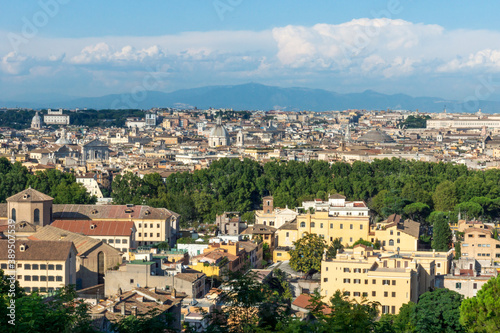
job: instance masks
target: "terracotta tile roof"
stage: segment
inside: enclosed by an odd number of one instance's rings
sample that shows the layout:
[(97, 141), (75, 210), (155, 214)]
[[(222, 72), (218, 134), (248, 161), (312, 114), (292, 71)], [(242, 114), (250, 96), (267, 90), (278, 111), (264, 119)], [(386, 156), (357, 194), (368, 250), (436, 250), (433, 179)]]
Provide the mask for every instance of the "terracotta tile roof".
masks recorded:
[[(292, 305), (296, 306), (300, 308), (309, 310), (308, 306), (310, 306), (311, 302), (310, 303), (311, 297), (309, 294), (301, 294), (293, 301)], [(322, 313), (327, 314), (331, 313), (331, 309), (325, 306)]]
[(289, 221), (284, 224), (279, 228), (277, 229), (282, 230), (298, 230), (298, 226), (297, 221), (298, 220), (294, 219), (290, 221)]
[(135, 219), (167, 219), (172, 215), (169, 210), (162, 208), (156, 208), (138, 205), (139, 206), (115, 205), (88, 205), (66, 204), (62, 204), (58, 205), (53, 205), (53, 213), (54, 219), (62, 219), (66, 220), (83, 219), (97, 220), (102, 219), (126, 219), (130, 218)]
[(96, 239), (54, 227), (49, 225), (44, 227), (40, 229), (35, 233), (29, 237), (29, 239), (36, 240), (54, 241), (61, 242), (72, 242), (76, 248), (78, 255), (84, 255), (93, 249), (99, 246), (106, 246), (118, 253), (121, 252), (116, 249)]
[[(72, 232), (90, 236), (130, 236), (134, 227), (134, 222), (130, 221), (86, 220), (56, 220), (50, 224), (52, 226)], [(94, 228), (90, 227), (94, 224)]]
[(248, 228), (241, 233), (244, 234), (273, 234), (275, 233), (277, 229), (273, 227), (268, 226), (261, 224), (255, 224), (255, 225)]
[(200, 278), (202, 278), (205, 274), (201, 272), (196, 272), (198, 273), (179, 273), (175, 275), (175, 278), (178, 279), (184, 280), (192, 283)]
[(333, 194), (329, 195), (329, 199), (346, 199), (346, 197), (340, 194), (336, 193), (337, 194)]
[[(37, 240), (24, 240), (18, 239), (16, 242), (16, 260), (44, 260), (49, 261), (66, 260), (72, 248), (74, 248), (72, 241), (59, 241)], [(8, 240), (0, 240), (0, 260), (8, 260)], [(25, 252), (20, 250), (21, 244), (26, 246)]]
[(28, 188), (6, 199), (7, 202), (34, 202), (47, 201), (51, 201), (54, 199), (53, 198), (32, 188)]

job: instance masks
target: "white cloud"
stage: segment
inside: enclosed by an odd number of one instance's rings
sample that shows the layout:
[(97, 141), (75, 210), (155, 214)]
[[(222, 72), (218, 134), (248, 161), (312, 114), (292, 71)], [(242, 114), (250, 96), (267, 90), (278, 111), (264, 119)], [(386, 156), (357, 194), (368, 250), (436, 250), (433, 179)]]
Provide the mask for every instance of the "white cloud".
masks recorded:
[(466, 59), (456, 58), (437, 68), (437, 71), (442, 72), (454, 72), (463, 70), (484, 69), (496, 71), (500, 71), (500, 50), (485, 49), (469, 55)]

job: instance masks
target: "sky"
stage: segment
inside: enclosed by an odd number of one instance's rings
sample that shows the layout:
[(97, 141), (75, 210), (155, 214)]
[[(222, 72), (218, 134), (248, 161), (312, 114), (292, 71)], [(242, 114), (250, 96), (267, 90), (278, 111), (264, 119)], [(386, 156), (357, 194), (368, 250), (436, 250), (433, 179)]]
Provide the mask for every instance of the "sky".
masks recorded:
[(500, 10), (500, 2), (489, 0), (478, 2), (467, 1), (339, 0), (320, 0), (307, 2), (302, 0), (152, 0), (148, 1), (102, 0), (35, 0), (29, 1), (1, 1), (0, 6), (0, 101), (29, 101), (55, 98), (99, 96), (114, 93), (131, 93), (141, 90), (171, 91), (210, 85), (232, 85), (252, 82), (275, 86), (319, 88), (342, 93), (363, 91), (369, 89), (388, 94), (404, 93), (413, 96), (431, 96), (457, 100), (479, 99), (486, 100), (500, 100), (500, 21), (497, 17)]

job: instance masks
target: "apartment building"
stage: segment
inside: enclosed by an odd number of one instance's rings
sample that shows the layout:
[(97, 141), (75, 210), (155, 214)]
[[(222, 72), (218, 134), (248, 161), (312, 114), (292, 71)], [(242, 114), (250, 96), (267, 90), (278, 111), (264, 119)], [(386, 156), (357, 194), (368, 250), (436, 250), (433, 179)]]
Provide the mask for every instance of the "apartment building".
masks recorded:
[(135, 233), (134, 237), (137, 246), (149, 245), (161, 242), (168, 242), (171, 247), (175, 245), (179, 229), (179, 215), (164, 208), (156, 208), (140, 205), (54, 205), (54, 211), (53, 215), (55, 220), (67, 220), (84, 219), (94, 221), (111, 221), (126, 222), (130, 221), (134, 223)]
[(8, 244), (8, 240), (0, 240), (0, 268), (7, 274), (14, 272), (21, 287), (23, 287), (27, 293), (38, 291), (40, 293), (49, 293), (66, 286), (76, 284), (76, 262), (77, 250), (71, 241), (46, 241), (20, 240), (18, 239), (15, 244), (15, 266), (9, 262)]
[(279, 228), (276, 232), (277, 244), (273, 252), (273, 262), (285, 261), (290, 259), (289, 251), (294, 247), (293, 243), (299, 239), (298, 234), (297, 219), (287, 222)]
[(472, 258), (461, 258), (461, 259), (453, 261), (452, 268), (449, 274), (445, 276), (443, 286), (448, 289), (455, 291), (461, 294), (466, 298), (475, 297), (484, 284), (485, 284), (492, 278), (498, 276), (498, 272), (496, 267), (481, 266), (479, 262)]
[(467, 258), (473, 258), (479, 260), (483, 260), (500, 261), (500, 240), (493, 238), (492, 230), (483, 225), (483, 228), (476, 227), (464, 229), (464, 239), (461, 245), (461, 256)]
[(44, 115), (44, 123), (50, 125), (50, 124), (59, 125), (69, 125), (70, 123), (70, 116), (68, 115), (63, 114), (63, 110), (61, 109), (60, 109), (56, 111), (49, 109), (46, 115)]
[(137, 247), (135, 239), (136, 229), (133, 221), (100, 220), (56, 220), (50, 225), (57, 228), (84, 235), (103, 242), (115, 248), (122, 253), (126, 253)]
[(98, 183), (96, 174), (89, 173), (85, 174), (76, 176), (76, 182), (81, 184), (85, 187), (87, 191), (91, 196), (95, 196), (98, 198), (103, 198), (103, 195), (101, 191)]
[(438, 262), (440, 263), (440, 272), (447, 275), (452, 253), (420, 252), (409, 253), (375, 252), (373, 248), (362, 245), (358, 245), (352, 250), (337, 254), (335, 259), (323, 259), (321, 270), (321, 292), (323, 296), (330, 297), (339, 289), (352, 299), (361, 301), (364, 296), (370, 301), (378, 301), (381, 305), (381, 313), (397, 314), (402, 304), (412, 301), (417, 302), (419, 296), (433, 286)]

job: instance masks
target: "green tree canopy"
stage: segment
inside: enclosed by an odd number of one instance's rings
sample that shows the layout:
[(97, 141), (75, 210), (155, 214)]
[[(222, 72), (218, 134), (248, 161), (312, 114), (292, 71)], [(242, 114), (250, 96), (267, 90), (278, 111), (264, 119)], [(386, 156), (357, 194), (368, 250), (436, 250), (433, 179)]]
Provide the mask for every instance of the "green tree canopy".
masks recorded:
[(449, 251), (452, 240), (452, 233), (448, 222), (443, 213), (435, 218), (433, 225), (433, 231), (432, 248), (438, 251)]
[(321, 271), (321, 261), (323, 253), (326, 247), (326, 242), (316, 234), (305, 233), (307, 234), (293, 243), (295, 248), (289, 251), (290, 257), (290, 265), (294, 270), (307, 273), (311, 271)]
[(475, 297), (469, 298), (464, 300), (460, 308), (460, 322), (467, 328), (469, 332), (483, 332), (487, 333), (500, 332), (500, 305), (499, 301), (500, 297), (500, 276), (498, 276), (489, 280), (486, 284), (484, 284)]
[(441, 183), (437, 186), (433, 196), (432, 195), (435, 210), (442, 211), (448, 211), (452, 210), (457, 203), (458, 202), (455, 184), (453, 182), (446, 180)]
[(447, 333), (464, 332), (464, 327), (459, 323), (460, 313), (460, 307), (462, 302), (463, 296), (456, 292), (445, 288), (427, 292), (421, 295), (415, 308), (413, 320), (415, 324), (415, 332), (440, 333), (446, 332)]

